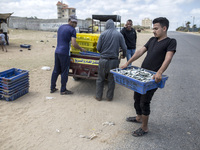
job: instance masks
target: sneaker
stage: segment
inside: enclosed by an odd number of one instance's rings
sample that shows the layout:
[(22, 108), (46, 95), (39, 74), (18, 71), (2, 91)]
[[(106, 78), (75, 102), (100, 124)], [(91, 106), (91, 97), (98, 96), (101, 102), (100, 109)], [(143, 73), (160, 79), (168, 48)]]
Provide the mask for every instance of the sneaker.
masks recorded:
[(97, 101), (101, 101), (102, 99), (103, 98), (94, 97)]
[(114, 99), (111, 99), (107, 98), (107, 101), (112, 101)]
[(62, 95), (66, 95), (73, 94), (73, 92), (68, 90), (64, 90), (66, 91), (59, 93)]
[(59, 89), (55, 88), (53, 89), (52, 90), (51, 88), (50, 93), (53, 93), (57, 91)]

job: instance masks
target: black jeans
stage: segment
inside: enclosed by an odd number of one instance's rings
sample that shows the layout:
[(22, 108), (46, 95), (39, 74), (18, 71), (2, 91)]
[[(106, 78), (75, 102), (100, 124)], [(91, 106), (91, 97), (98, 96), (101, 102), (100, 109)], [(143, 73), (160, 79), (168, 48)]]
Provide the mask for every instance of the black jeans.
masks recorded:
[(53, 90), (56, 86), (56, 82), (59, 75), (60, 73), (61, 75), (61, 87), (60, 91), (63, 92), (66, 90), (66, 84), (68, 80), (68, 75), (70, 64), (70, 56), (55, 53), (55, 62), (54, 69), (52, 73), (51, 84), (51, 90)]
[(143, 115), (148, 116), (150, 113), (150, 103), (152, 98), (154, 94), (157, 89), (158, 88), (147, 91), (147, 93), (146, 94), (142, 94), (135, 92), (134, 93), (134, 100), (135, 100), (134, 105), (135, 111), (136, 109), (136, 114), (139, 115)]

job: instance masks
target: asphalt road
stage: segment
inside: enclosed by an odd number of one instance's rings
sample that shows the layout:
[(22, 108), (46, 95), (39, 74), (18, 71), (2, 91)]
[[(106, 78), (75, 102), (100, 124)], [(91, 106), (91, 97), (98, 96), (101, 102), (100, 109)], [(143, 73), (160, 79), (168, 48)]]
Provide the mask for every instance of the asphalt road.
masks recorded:
[[(128, 136), (124, 138), (121, 142), (110, 149), (121, 150), (200, 150), (200, 85), (200, 36), (191, 34), (175, 32), (169, 32), (168, 36), (177, 40), (177, 51), (170, 65), (164, 74), (169, 76), (169, 78), (166, 82), (164, 89), (158, 89), (153, 98), (151, 105), (151, 113), (149, 123), (149, 133), (142, 137), (138, 137)], [(141, 125), (133, 125), (132, 126), (130, 122), (126, 127), (131, 131), (138, 128)]]

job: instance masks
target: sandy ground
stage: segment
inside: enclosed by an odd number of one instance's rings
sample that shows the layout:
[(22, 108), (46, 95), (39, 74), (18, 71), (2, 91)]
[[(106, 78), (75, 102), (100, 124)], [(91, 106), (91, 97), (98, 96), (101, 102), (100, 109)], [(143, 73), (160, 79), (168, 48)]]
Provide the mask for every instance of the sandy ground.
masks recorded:
[[(115, 145), (122, 143), (123, 138), (130, 135), (132, 130), (137, 126), (124, 121), (127, 116), (135, 115), (135, 112), (133, 108), (133, 91), (126, 88), (120, 85), (116, 84), (114, 99), (111, 103), (105, 100), (100, 102), (95, 100), (93, 97), (95, 94), (95, 80), (85, 80), (75, 81), (70, 76), (67, 86), (68, 89), (73, 91), (74, 95), (62, 95), (58, 92), (51, 94), (49, 93), (50, 81), (54, 60), (54, 50), (53, 46), (56, 46), (56, 32), (49, 32), (22, 30), (16, 30), (10, 29), (9, 38), (10, 36), (10, 44), (8, 47), (7, 45), (8, 53), (0, 51), (0, 72), (12, 68), (18, 68), (26, 70), (29, 70), (30, 88), (29, 93), (14, 101), (9, 102), (1, 100), (0, 103), (0, 150), (77, 150), (91, 150), (116, 149)], [(149, 38), (154, 35), (151, 33), (138, 33), (137, 48), (139, 48), (146, 43)], [(31, 44), (31, 51), (24, 48), (20, 48), (20, 44)], [(139, 67), (143, 59), (142, 57), (133, 64)], [(94, 133), (97, 137), (91, 140), (83, 137), (84, 136), (89, 137)], [(45, 71), (41, 69), (44, 66), (52, 67), (50, 71)], [(60, 76), (57, 83), (58, 87), (60, 87)], [(127, 60), (122, 60), (120, 65), (124, 64)], [(105, 124), (107, 122), (114, 123), (114, 125)], [(105, 83), (105, 91), (108, 89)], [(47, 99), (47, 97), (53, 97), (53, 99)]]

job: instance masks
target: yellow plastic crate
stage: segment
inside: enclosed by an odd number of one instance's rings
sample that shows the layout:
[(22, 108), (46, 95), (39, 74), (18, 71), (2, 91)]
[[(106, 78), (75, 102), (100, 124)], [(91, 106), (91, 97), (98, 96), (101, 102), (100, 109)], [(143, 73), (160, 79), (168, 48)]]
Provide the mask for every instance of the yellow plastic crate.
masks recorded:
[(96, 47), (96, 44), (98, 44), (94, 41), (85, 40), (81, 39), (76, 39), (76, 42), (79, 44), (77, 45), (84, 46)]
[[(83, 48), (87, 51), (96, 52), (97, 52), (97, 51), (96, 47), (82, 46), (81, 47)], [(73, 50), (71, 51), (79, 51), (80, 53), (80, 50), (75, 48), (71, 45), (71, 50), (69, 51)]]
[(79, 54), (80, 50), (72, 50), (71, 48), (70, 52), (73, 54)]
[(97, 34), (85, 33), (77, 33), (76, 35), (76, 39), (85, 40), (97, 42), (100, 35), (101, 34)]

